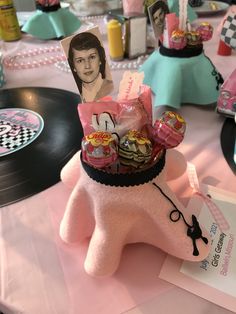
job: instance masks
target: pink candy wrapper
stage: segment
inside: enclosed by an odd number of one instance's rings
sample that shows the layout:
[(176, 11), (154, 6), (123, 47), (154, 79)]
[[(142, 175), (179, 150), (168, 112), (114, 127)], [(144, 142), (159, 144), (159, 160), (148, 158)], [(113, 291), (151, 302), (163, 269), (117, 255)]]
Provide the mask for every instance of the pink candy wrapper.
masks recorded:
[(170, 40), (170, 48), (178, 50), (182, 49), (186, 46), (187, 42), (187, 40), (185, 36), (185, 32), (177, 29), (172, 32)]
[(151, 96), (151, 92), (149, 88), (143, 87), (143, 91), (138, 98), (129, 100), (112, 101), (108, 101), (92, 102), (82, 103), (78, 105), (78, 110), (82, 126), (83, 126), (84, 135), (87, 135), (95, 131), (99, 131), (110, 132), (117, 141), (123, 136), (130, 130), (135, 129), (140, 131), (152, 122)]
[(92, 166), (96, 168), (104, 168), (114, 163), (118, 156), (116, 143), (111, 134), (106, 132), (93, 132), (83, 138), (81, 147), (82, 151), (83, 160)]
[(161, 147), (166, 148), (166, 149), (173, 148), (179, 145), (182, 140), (183, 140), (186, 127), (186, 123), (184, 119), (178, 114), (174, 112), (169, 111), (165, 111), (162, 115), (160, 119), (156, 120), (156, 121), (153, 128), (153, 138), (156, 143)]
[(201, 40), (203, 41), (207, 41), (211, 39), (213, 35), (213, 27), (207, 22), (203, 22), (197, 27), (196, 31), (200, 33)]

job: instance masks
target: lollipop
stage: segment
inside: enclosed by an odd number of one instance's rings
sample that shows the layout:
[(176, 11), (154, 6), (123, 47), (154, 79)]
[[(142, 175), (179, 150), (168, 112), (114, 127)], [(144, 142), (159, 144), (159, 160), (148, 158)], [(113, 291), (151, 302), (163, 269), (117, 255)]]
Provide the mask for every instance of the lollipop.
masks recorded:
[(120, 162), (121, 164), (129, 167), (140, 168), (144, 165), (151, 159), (152, 147), (151, 141), (147, 138), (140, 132), (135, 130), (130, 130), (126, 135), (121, 138), (119, 145), (119, 156)]
[(204, 22), (200, 23), (200, 24), (196, 30), (200, 35), (202, 41), (207, 41), (211, 39), (213, 34), (213, 28), (210, 23), (206, 22)]
[(161, 148), (167, 148), (165, 149), (176, 147), (183, 140), (186, 127), (186, 123), (184, 119), (178, 114), (174, 112), (169, 111), (165, 111), (162, 115), (160, 119), (155, 122), (153, 130), (154, 142)]
[(192, 31), (194, 30), (187, 32), (186, 31), (187, 46), (192, 47), (194, 47), (201, 44), (201, 40), (200, 33), (197, 31)]
[(179, 30), (174, 30), (171, 35), (170, 42), (170, 48), (178, 50), (182, 49), (186, 46), (187, 42), (187, 40), (185, 36), (185, 32), (182, 30), (181, 30), (177, 29)]
[(118, 156), (117, 151), (117, 146), (115, 141), (111, 134), (112, 133), (98, 131), (92, 133), (88, 135), (83, 138), (81, 147), (83, 160), (96, 168), (103, 168), (115, 162)]

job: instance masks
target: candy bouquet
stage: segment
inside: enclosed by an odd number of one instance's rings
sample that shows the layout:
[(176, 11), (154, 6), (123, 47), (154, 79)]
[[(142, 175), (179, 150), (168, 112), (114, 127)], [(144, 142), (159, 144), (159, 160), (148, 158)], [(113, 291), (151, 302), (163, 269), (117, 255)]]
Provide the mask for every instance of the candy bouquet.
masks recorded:
[(204, 105), (216, 103), (219, 93), (220, 86), (223, 82), (221, 75), (216, 69), (212, 62), (205, 54), (203, 48), (203, 44), (211, 39), (213, 34), (213, 28), (207, 21), (194, 25), (189, 22), (187, 7), (188, 0), (179, 0), (179, 12), (178, 16), (174, 13), (166, 13), (164, 19), (162, 29), (157, 23), (155, 17), (156, 17), (155, 4), (149, 8), (149, 12), (150, 18), (153, 17), (153, 23), (154, 31), (157, 24), (158, 25), (157, 40), (160, 44), (158, 49), (154, 51), (141, 67), (140, 71), (144, 72), (144, 83), (150, 87), (155, 97), (154, 102), (154, 106), (167, 105), (178, 108), (184, 103), (188, 103)]
[[(95, 131), (85, 136), (82, 141), (82, 146), (81, 148), (83, 161), (91, 166), (105, 171), (108, 173), (132, 173), (152, 167), (163, 154), (166, 149), (175, 147), (183, 140), (185, 128), (185, 122), (181, 116), (173, 112), (168, 111), (163, 114), (161, 118), (157, 120), (153, 126), (147, 123), (140, 130), (137, 124), (132, 122), (132, 123), (138, 127), (128, 130), (124, 134), (125, 126), (120, 134), (116, 133), (114, 127), (110, 127), (114, 129), (110, 131)], [(105, 123), (106, 125), (110, 117), (110, 113)], [(106, 107), (109, 111), (109, 106)]]
[[(151, 90), (144, 86), (139, 86), (139, 91), (135, 97), (129, 93), (131, 88), (129, 84), (128, 93), (119, 94), (117, 100), (108, 99), (95, 102), (79, 104), (78, 109), (80, 119), (84, 132), (81, 149), (68, 163), (62, 170), (61, 174), (62, 182), (72, 189), (60, 227), (60, 235), (63, 241), (70, 243), (79, 243), (86, 238), (90, 238), (87, 254), (84, 264), (85, 271), (91, 276), (103, 276), (112, 275), (118, 268), (123, 248), (126, 244), (140, 242), (153, 245), (174, 256), (191, 261), (200, 261), (208, 255), (210, 248), (207, 232), (201, 228), (195, 215), (181, 204), (166, 183), (165, 175), (169, 158), (166, 150), (176, 146), (183, 140), (186, 126), (184, 119), (176, 113), (167, 111), (153, 124), (152, 115)], [(136, 78), (132, 77), (128, 82), (134, 82)]]

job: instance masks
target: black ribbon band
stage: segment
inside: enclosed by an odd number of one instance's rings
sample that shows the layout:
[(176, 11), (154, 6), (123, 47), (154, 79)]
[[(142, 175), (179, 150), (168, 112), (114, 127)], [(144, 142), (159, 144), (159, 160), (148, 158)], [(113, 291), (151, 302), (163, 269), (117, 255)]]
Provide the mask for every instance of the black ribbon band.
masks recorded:
[(118, 173), (112, 174), (99, 169), (93, 167), (84, 162), (82, 158), (82, 153), (81, 156), (81, 162), (84, 169), (90, 178), (96, 181), (105, 185), (114, 186), (126, 187), (139, 185), (147, 183), (155, 178), (162, 170), (164, 168), (166, 151), (163, 151), (162, 155), (158, 161), (151, 167), (147, 169), (132, 173), (128, 173), (124, 174)]
[(194, 57), (200, 55), (203, 51), (203, 45), (201, 44), (194, 47), (186, 47), (182, 49), (179, 50), (167, 48), (162, 45), (160, 47), (159, 51), (161, 55), (170, 57), (183, 58), (187, 58)]
[(40, 10), (44, 12), (51, 12), (56, 11), (61, 8), (61, 7), (60, 3), (56, 4), (57, 5), (48, 6), (44, 6), (38, 3), (36, 5), (36, 9)]

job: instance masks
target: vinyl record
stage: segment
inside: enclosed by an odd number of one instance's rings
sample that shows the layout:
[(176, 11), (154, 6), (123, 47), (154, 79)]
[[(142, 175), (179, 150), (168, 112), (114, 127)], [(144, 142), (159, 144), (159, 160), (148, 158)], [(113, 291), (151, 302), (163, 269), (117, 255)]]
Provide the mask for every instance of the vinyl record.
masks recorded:
[(222, 128), (221, 135), (221, 145), (224, 156), (228, 164), (234, 173), (235, 175), (236, 173), (236, 165), (234, 159), (234, 153), (236, 137), (236, 125), (233, 118), (227, 118), (224, 123)]
[(80, 101), (79, 95), (66, 91), (58, 89), (38, 87), (24, 87), (22, 88), (7, 89), (0, 91), (0, 207), (15, 202), (46, 189), (59, 181), (61, 169), (80, 147), (83, 132), (77, 110), (77, 106)]

